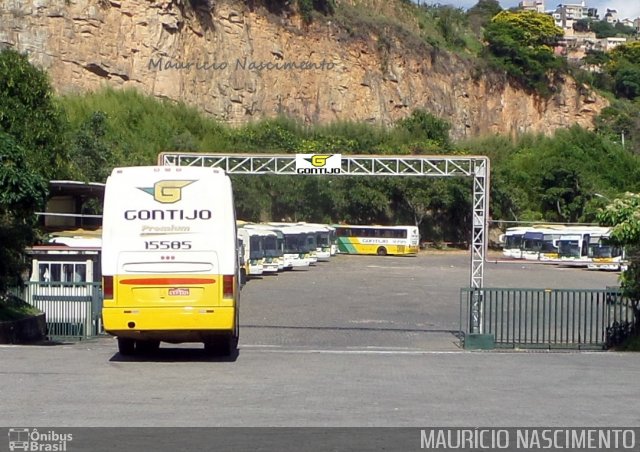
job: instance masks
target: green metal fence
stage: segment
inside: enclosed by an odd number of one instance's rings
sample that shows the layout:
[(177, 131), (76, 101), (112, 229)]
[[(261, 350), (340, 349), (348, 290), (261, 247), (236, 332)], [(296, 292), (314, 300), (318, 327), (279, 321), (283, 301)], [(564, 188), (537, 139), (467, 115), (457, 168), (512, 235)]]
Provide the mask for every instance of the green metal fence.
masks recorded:
[(10, 291), (46, 314), (47, 336), (53, 340), (79, 340), (95, 336), (102, 331), (101, 318), (102, 297), (101, 284), (96, 282), (92, 283), (54, 282), (29, 282), (19, 290), (15, 288)]
[[(462, 288), (461, 293), (461, 333), (463, 338), (470, 333), (477, 333), (492, 336), (496, 347), (543, 348), (581, 348), (603, 349), (621, 342), (631, 332), (634, 325), (634, 312), (632, 303), (621, 295), (619, 288), (594, 289), (576, 289)], [(478, 311), (480, 331), (471, 331), (472, 321), (472, 299), (479, 296), (482, 308)]]

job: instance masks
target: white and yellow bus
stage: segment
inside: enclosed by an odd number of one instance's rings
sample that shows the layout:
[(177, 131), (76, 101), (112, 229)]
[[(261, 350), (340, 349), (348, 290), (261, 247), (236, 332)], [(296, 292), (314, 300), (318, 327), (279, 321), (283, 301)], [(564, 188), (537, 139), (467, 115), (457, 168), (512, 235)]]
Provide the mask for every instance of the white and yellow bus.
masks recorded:
[(173, 343), (188, 342), (203, 342), (207, 351), (228, 356), (236, 350), (239, 331), (239, 305), (237, 237), (234, 203), (230, 178), (220, 169), (194, 167), (127, 167), (114, 169), (107, 181), (104, 202), (102, 248), (102, 267), (104, 300), (102, 313), (105, 331), (117, 337), (120, 354), (128, 354), (157, 348), (161, 341)]
[(299, 225), (307, 228), (315, 233), (316, 243), (316, 256), (318, 261), (329, 261), (331, 254), (331, 233), (333, 228), (327, 225), (312, 223), (301, 223)]
[(283, 270), (284, 237), (281, 231), (274, 227), (269, 225), (256, 223), (257, 224), (247, 224), (243, 226), (245, 229), (249, 229), (257, 232), (261, 236), (263, 253), (263, 273), (275, 273)]
[(367, 226), (345, 225), (334, 225), (336, 232), (338, 253), (351, 254), (394, 255), (416, 255), (419, 250), (419, 232), (417, 226)]
[(310, 259), (310, 251), (307, 244), (307, 237), (309, 234), (305, 229), (297, 226), (285, 226), (275, 226), (283, 233), (284, 241), (284, 248), (283, 261), (285, 270), (289, 270), (298, 267), (309, 267), (311, 262)]
[(253, 278), (258, 277), (264, 273), (264, 258), (263, 241), (259, 232), (245, 227), (246, 225), (238, 228), (238, 236), (242, 239), (244, 247), (244, 260), (248, 263), (247, 270), (247, 278)]

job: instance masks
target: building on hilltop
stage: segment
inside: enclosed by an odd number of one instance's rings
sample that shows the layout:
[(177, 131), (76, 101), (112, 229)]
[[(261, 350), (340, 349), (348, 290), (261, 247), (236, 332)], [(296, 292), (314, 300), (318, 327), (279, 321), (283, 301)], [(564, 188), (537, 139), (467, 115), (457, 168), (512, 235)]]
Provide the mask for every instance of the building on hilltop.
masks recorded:
[(560, 4), (552, 14), (556, 25), (564, 30), (573, 30), (574, 23), (580, 20), (588, 17), (589, 8), (586, 7), (584, 0), (579, 4)]
[(618, 16), (617, 10), (613, 9), (607, 9), (603, 19), (604, 20), (609, 23), (614, 24), (618, 22), (619, 21)]
[(545, 13), (544, 0), (521, 0), (519, 3), (519, 9), (527, 11), (534, 11), (540, 13)]
[(594, 20), (599, 20), (598, 10), (599, 9), (590, 7), (588, 8), (587, 9), (587, 17)]
[(635, 25), (634, 20), (628, 18), (624, 18), (626, 19), (619, 20), (619, 24), (620, 23), (624, 26), (635, 29)]

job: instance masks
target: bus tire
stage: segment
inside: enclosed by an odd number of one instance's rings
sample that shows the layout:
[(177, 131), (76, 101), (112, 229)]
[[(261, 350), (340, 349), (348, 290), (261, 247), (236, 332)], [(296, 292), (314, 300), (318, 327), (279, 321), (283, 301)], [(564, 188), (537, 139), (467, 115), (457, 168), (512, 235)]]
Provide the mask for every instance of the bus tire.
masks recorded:
[(137, 340), (136, 343), (136, 351), (143, 353), (150, 353), (154, 352), (158, 350), (160, 345), (160, 341), (156, 340)]
[(133, 355), (135, 352), (135, 339), (122, 338), (118, 337), (117, 339), (118, 343), (118, 350), (121, 355), (126, 356)]
[(387, 249), (385, 247), (381, 246), (377, 248), (377, 255), (382, 256), (386, 256), (387, 254)]
[(210, 338), (204, 344), (205, 352), (209, 355), (219, 357), (230, 357), (236, 352), (237, 348), (238, 338), (235, 331), (225, 334)]

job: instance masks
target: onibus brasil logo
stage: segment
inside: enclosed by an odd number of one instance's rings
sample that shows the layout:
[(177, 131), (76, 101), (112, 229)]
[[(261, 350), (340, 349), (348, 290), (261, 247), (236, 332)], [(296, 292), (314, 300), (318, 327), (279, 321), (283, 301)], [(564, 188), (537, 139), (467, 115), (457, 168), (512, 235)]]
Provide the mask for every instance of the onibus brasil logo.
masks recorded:
[(341, 167), (341, 154), (296, 154), (296, 172), (299, 174), (340, 174), (342, 170)]
[(11, 428), (8, 430), (9, 450), (13, 452), (18, 450), (29, 451), (36, 451), (63, 452), (67, 451), (67, 443), (71, 442), (73, 438), (71, 433), (59, 433), (53, 430), (41, 431), (35, 428)]
[(176, 203), (182, 199), (182, 189), (196, 181), (192, 180), (163, 180), (155, 183), (153, 187), (137, 187), (141, 190), (152, 195), (157, 202), (168, 204)]

